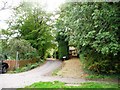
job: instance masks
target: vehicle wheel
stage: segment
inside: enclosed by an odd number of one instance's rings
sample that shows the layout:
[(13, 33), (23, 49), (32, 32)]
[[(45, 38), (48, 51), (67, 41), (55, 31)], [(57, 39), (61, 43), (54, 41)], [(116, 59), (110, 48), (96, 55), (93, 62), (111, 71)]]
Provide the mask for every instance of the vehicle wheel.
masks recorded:
[(7, 68), (5, 67), (2, 68), (2, 73), (6, 73), (7, 72)]

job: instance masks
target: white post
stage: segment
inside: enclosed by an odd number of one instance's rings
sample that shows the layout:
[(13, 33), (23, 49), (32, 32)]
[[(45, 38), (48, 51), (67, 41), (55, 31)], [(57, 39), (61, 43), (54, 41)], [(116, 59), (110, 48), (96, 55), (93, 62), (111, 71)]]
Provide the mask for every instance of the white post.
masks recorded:
[(16, 68), (19, 68), (18, 59), (18, 54), (19, 54), (17, 50), (16, 55)]

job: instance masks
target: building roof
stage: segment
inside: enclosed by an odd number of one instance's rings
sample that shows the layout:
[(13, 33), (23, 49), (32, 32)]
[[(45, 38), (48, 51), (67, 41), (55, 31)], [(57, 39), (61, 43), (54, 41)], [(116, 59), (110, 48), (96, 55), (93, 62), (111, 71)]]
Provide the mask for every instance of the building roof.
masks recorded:
[(69, 50), (76, 50), (76, 48), (72, 46), (71, 47), (70, 45)]

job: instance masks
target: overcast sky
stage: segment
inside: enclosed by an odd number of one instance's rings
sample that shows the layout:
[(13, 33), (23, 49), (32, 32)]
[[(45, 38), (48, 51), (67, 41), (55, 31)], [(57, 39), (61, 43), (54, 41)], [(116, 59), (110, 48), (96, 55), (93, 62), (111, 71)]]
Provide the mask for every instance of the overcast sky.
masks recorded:
[[(87, 1), (85, 2), (89, 1), (93, 1), (95, 0), (25, 0), (24, 1), (28, 1), (30, 2), (31, 1), (38, 2), (38, 3), (43, 5), (44, 6), (45, 6), (46, 11), (49, 12), (53, 12), (57, 9), (58, 9), (59, 6), (66, 1), (71, 2), (82, 2), (80, 1), (84, 2)], [(0, 11), (0, 29), (3, 29), (1, 28), (6, 29), (7, 27), (7, 26), (5, 22), (6, 19), (7, 21), (12, 13), (11, 10), (7, 9), (5, 10)], [(0, 0), (0, 8), (3, 7), (2, 1), (6, 2), (5, 1), (7, 2), (7, 6), (11, 6), (12, 4), (13, 7), (19, 5), (20, 1), (21, 3), (23, 0)], [(102, 1), (111, 2), (116, 2), (120, 1), (120, 0), (97, 0), (94, 1), (100, 2), (104, 2)]]
[[(44, 6), (45, 6), (46, 11), (49, 12), (53, 12), (57, 9), (58, 9), (59, 6), (63, 3), (64, 3), (65, 0), (24, 0), (25, 1), (31, 1), (38, 2), (38, 3), (43, 5)], [(5, 24), (5, 20), (8, 20), (12, 13), (12, 11), (8, 9), (0, 11), (0, 29), (6, 29), (7, 27), (6, 22)], [(23, 1), (23, 0), (0, 0), (0, 8), (3, 7), (3, 3), (1, 2), (5, 1), (4, 2), (6, 1), (7, 3), (6, 7), (7, 6), (11, 6), (12, 4), (12, 7), (20, 5), (18, 4)]]

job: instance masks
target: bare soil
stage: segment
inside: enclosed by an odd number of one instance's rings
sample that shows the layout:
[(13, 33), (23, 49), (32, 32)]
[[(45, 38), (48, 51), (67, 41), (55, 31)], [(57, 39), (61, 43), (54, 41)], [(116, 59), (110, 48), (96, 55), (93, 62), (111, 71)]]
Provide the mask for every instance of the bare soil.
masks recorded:
[(79, 58), (73, 58), (68, 60), (63, 61), (63, 62), (60, 68), (56, 70), (58, 72), (55, 72), (57, 76), (60, 76), (64, 78), (68, 78), (83, 79), (88, 80), (92, 81), (90, 80), (95, 81), (100, 81), (113, 82), (117, 82), (118, 84), (118, 79), (116, 78), (110, 78), (112, 79), (108, 78), (109, 79), (105, 78), (101, 78), (95, 79), (94, 78), (92, 79), (85, 78), (90, 75), (86, 73), (85, 73), (82, 67), (83, 67), (81, 62), (80, 62)]
[(87, 76), (87, 74), (83, 71), (81, 62), (80, 61), (78, 58), (73, 58), (65, 61), (63, 61), (63, 64), (61, 68), (57, 73), (58, 76), (66, 77), (73, 78), (83, 78)]

